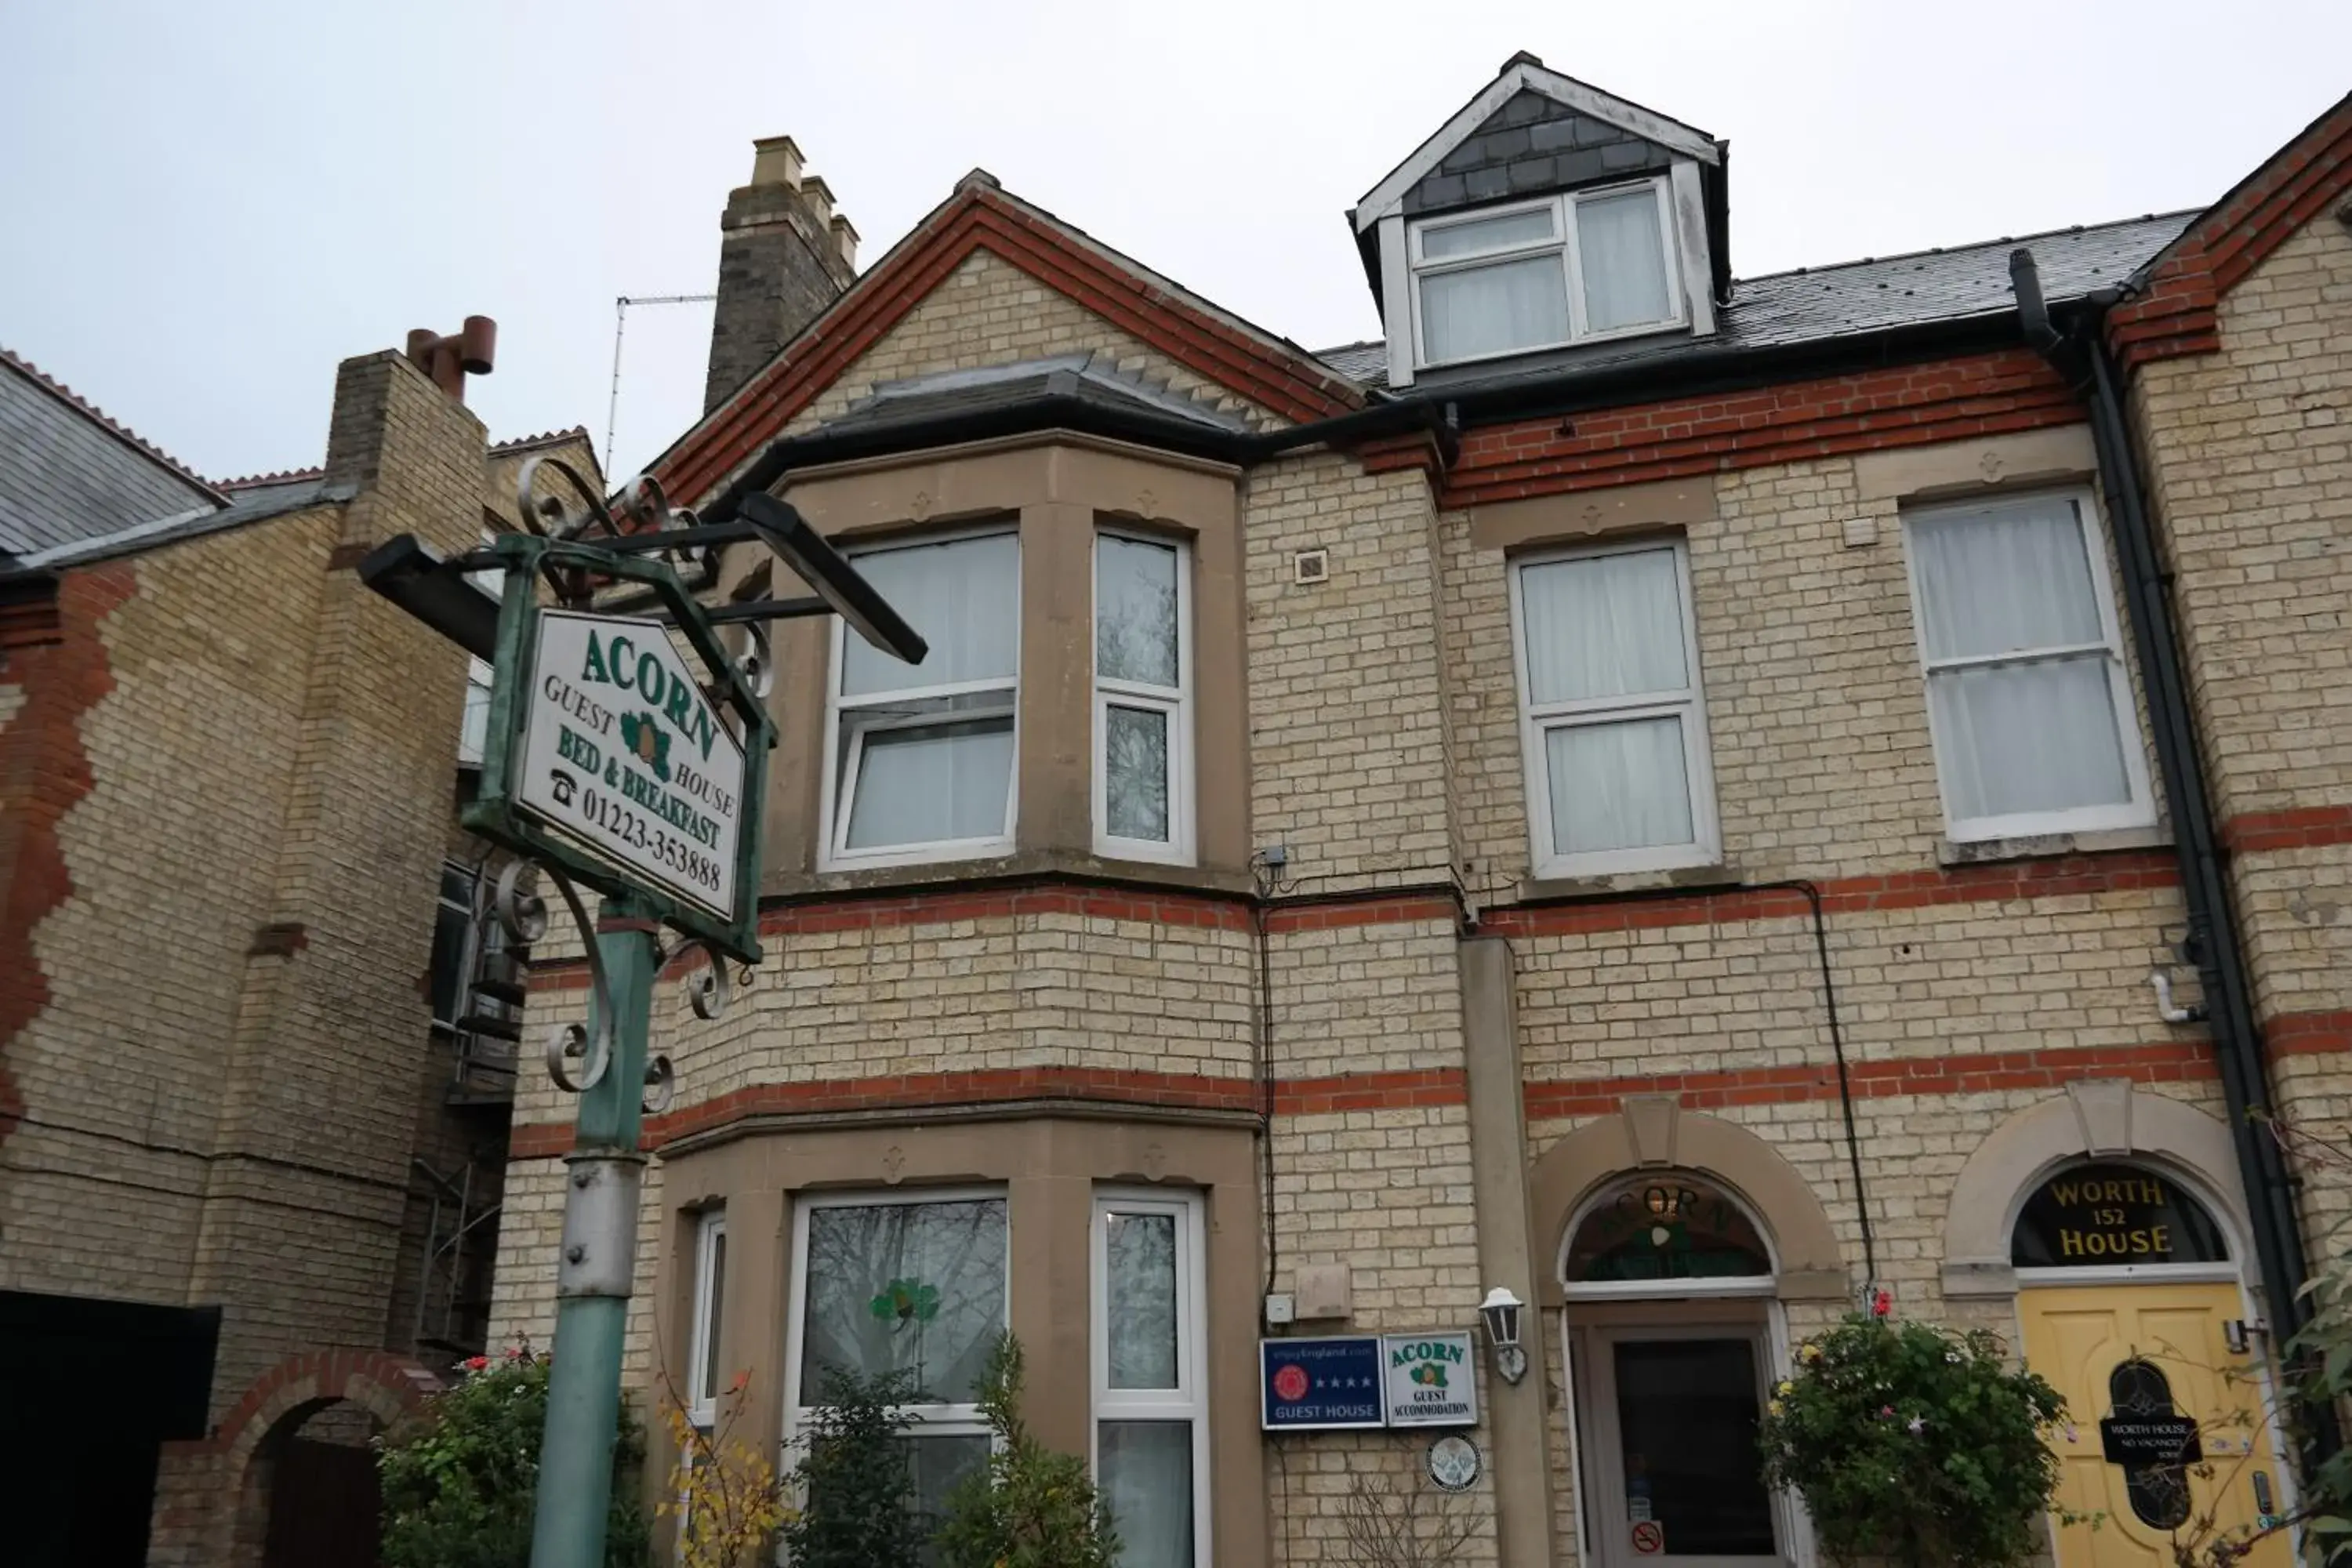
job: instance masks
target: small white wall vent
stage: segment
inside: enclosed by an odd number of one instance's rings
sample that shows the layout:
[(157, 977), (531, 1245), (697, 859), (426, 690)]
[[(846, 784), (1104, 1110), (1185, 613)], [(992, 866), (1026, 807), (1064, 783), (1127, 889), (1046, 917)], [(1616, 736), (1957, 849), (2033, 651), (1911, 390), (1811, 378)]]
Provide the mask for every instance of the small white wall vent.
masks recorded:
[(1294, 557), (1294, 583), (1302, 585), (1318, 584), (1328, 581), (1329, 573), (1328, 555), (1328, 549), (1318, 549), (1297, 552)]

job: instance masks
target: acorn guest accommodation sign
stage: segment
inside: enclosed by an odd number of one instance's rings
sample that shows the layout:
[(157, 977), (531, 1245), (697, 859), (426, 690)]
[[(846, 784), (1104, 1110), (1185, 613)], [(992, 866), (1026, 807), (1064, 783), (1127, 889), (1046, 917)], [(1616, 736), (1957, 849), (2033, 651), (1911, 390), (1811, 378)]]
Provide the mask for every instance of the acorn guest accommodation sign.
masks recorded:
[(1395, 1427), (1475, 1426), (1478, 1415), (1470, 1334), (1464, 1332), (1431, 1332), (1385, 1336), (1382, 1341), (1386, 1425)]
[(520, 810), (629, 872), (727, 922), (736, 916), (738, 851), (745, 798), (745, 754), (673, 646), (669, 631), (658, 622), (548, 611), (540, 614), (514, 801)]

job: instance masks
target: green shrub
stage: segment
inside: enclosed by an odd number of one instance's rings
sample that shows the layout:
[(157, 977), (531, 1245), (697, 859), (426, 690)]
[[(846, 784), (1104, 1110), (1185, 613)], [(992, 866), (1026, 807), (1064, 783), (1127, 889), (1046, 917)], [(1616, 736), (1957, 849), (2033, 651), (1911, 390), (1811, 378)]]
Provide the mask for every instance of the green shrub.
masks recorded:
[[(528, 1568), (539, 1459), (547, 1404), (549, 1358), (518, 1352), (498, 1361), (474, 1357), (459, 1383), (431, 1397), (422, 1416), (379, 1439), (378, 1465), (383, 1494), (382, 1568)], [(646, 1568), (649, 1562), (648, 1526), (637, 1495), (645, 1450), (642, 1432), (625, 1405), (614, 1458), (614, 1479), (607, 1527), (606, 1568)]]
[(1914, 1568), (2008, 1568), (2034, 1557), (2044, 1543), (2039, 1521), (2050, 1510), (2060, 1468), (2048, 1435), (2064, 1410), (2062, 1396), (2040, 1376), (2011, 1367), (1995, 1337), (1855, 1315), (1799, 1350), (1796, 1374), (1779, 1385), (1759, 1429), (1767, 1480), (1801, 1492), (1823, 1549), (1837, 1562), (1880, 1556)]
[(786, 1517), (779, 1534), (792, 1568), (914, 1568), (925, 1544), (925, 1526), (913, 1513), (911, 1476), (902, 1436), (911, 1422), (900, 1407), (910, 1393), (911, 1374), (901, 1371), (869, 1379), (829, 1367), (819, 1379), (819, 1399), (789, 1479), (802, 1506)]
[(1030, 1434), (1019, 1412), (1024, 1362), (1018, 1342), (1007, 1332), (992, 1352), (981, 1382), (978, 1401), (995, 1443), (986, 1466), (958, 1487), (950, 1502), (948, 1521), (936, 1537), (941, 1568), (1114, 1568), (1119, 1550), (1108, 1510), (1089, 1477), (1085, 1458), (1048, 1450)]

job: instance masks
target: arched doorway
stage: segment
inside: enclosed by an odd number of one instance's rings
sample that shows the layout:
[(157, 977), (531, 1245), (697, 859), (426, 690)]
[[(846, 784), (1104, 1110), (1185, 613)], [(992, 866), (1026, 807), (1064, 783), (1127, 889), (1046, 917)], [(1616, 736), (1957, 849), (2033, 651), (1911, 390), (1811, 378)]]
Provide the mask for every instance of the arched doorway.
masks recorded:
[(1595, 1191), (1567, 1229), (1559, 1263), (1566, 1353), (1574, 1388), (1575, 1442), (1591, 1558), (1601, 1568), (1651, 1564), (1779, 1564), (1793, 1557), (1794, 1518), (1760, 1479), (1756, 1433), (1786, 1330), (1778, 1322), (1772, 1245), (1748, 1204), (1719, 1181), (1685, 1170), (1633, 1172)]
[[(2056, 1533), (2059, 1568), (2168, 1568), (2179, 1531), (2209, 1518), (2221, 1531), (2250, 1531), (2285, 1509), (2266, 1381), (2245, 1325), (2254, 1318), (2242, 1280), (2242, 1251), (2195, 1177), (2143, 1157), (2068, 1159), (2029, 1182), (2011, 1208), (2010, 1266), (2014, 1268), (2023, 1358), (2065, 1395), (2070, 1419), (2055, 1438), (2062, 1467), (2060, 1500), (2071, 1514), (2101, 1521), (2062, 1525)], [(2252, 1568), (2287, 1568), (2293, 1552), (2280, 1533), (2260, 1541), (2243, 1561)]]

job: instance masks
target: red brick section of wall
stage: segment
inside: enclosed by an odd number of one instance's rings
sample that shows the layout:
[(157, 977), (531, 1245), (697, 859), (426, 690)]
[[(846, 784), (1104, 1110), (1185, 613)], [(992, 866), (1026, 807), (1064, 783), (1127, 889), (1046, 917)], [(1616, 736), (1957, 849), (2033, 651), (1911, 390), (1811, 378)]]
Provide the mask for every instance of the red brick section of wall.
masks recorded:
[(2301, 847), (2333, 846), (2352, 843), (2352, 806), (2326, 806), (2248, 814), (2225, 821), (2221, 833), (2226, 847), (2232, 854)]
[(1443, 487), (1439, 504), (1447, 509), (2080, 422), (2080, 405), (2052, 370), (2029, 350), (2021, 348), (1710, 395), (1623, 406), (1478, 428), (1464, 434), (1459, 458)]
[[(1248, 1079), (1055, 1068), (1023, 1068), (755, 1086), (646, 1122), (646, 1143), (650, 1150), (758, 1116), (1063, 1101), (1255, 1112), (1261, 1105), (1257, 1083)], [(2141, 1082), (2208, 1080), (2217, 1076), (2210, 1043), (2168, 1041), (2127, 1047), (2077, 1047), (1853, 1064), (1849, 1079), (1856, 1099), (2056, 1088), (2083, 1076), (2120, 1077)], [(1599, 1115), (1612, 1110), (1630, 1094), (1675, 1093), (1691, 1109), (1818, 1101), (1837, 1097), (1835, 1068), (1823, 1065), (1528, 1082), (1523, 1088), (1529, 1120)], [(1278, 1080), (1275, 1086), (1274, 1113), (1286, 1117), (1464, 1104), (1467, 1094), (1461, 1070), (1443, 1068)], [(513, 1161), (560, 1157), (572, 1146), (571, 1127), (542, 1122), (515, 1128), (508, 1156)], [(2352, 1016), (2335, 1016), (2344, 1035), (2352, 1037)]]
[(2339, 101), (2198, 219), (2156, 260), (2140, 298), (2116, 307), (2106, 319), (2110, 343), (2126, 367), (2155, 359), (2218, 351), (2217, 302), (2287, 237), (2352, 189), (2352, 95)]
[(79, 721), (112, 689), (112, 678), (100, 626), (137, 588), (134, 569), (125, 563), (69, 573), (58, 584), (52, 616), (21, 606), (0, 627), (0, 680), (24, 689), (24, 702), (0, 736), (0, 1140), (13, 1131), (26, 1111), (19, 1090), (5, 1065), (5, 1047), (46, 1007), (51, 994), (32, 941), (38, 921), (71, 896), (72, 880), (57, 832), (62, 818), (94, 787), (94, 776), (79, 732)]
[(690, 505), (707, 497), (977, 249), (985, 249), (1204, 377), (1290, 420), (1303, 421), (1346, 412), (1361, 404), (1361, 392), (1304, 354), (1285, 351), (1171, 295), (1162, 281), (1118, 264), (1076, 240), (1049, 216), (996, 190), (973, 183), (936, 210), (779, 357), (679, 442), (656, 469), (667, 493)]

